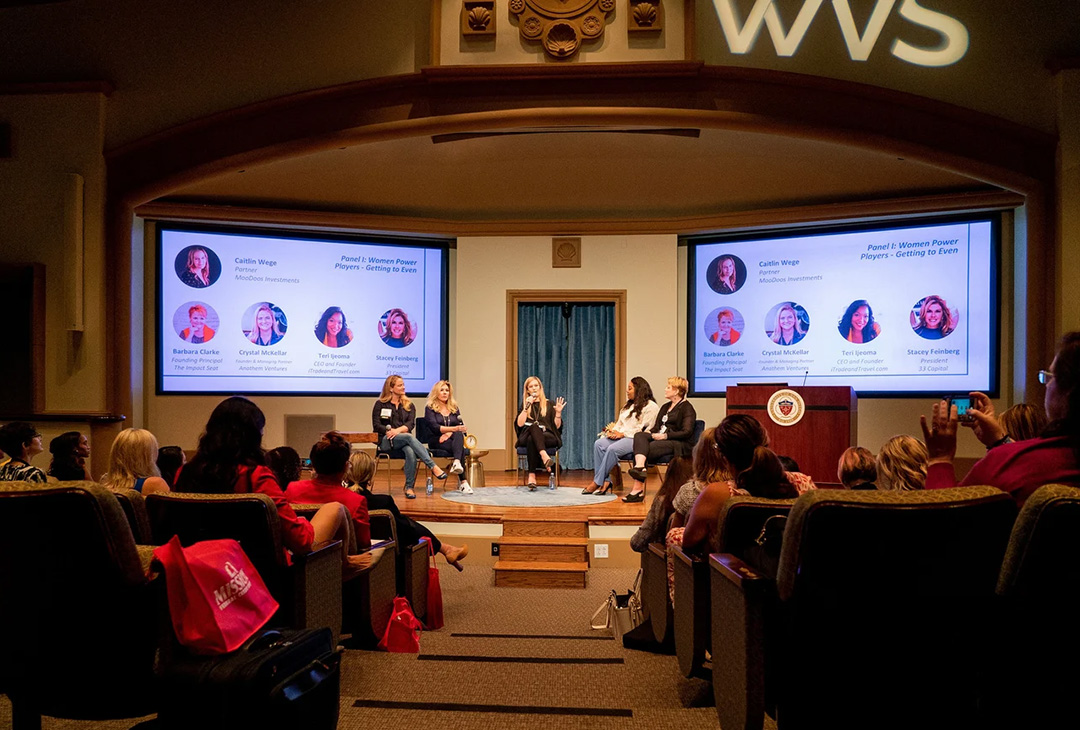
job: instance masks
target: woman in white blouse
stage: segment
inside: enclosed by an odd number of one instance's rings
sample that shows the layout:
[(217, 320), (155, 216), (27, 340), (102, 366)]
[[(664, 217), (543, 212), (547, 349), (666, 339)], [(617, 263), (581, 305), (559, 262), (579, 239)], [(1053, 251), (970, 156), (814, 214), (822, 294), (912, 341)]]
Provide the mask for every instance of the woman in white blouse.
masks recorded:
[(594, 444), (594, 484), (589, 488), (583, 490), (583, 494), (607, 494), (613, 488), (607, 476), (621, 458), (632, 453), (634, 434), (652, 427), (659, 409), (648, 382), (643, 377), (633, 377), (627, 386), (627, 401), (616, 422), (605, 428)]

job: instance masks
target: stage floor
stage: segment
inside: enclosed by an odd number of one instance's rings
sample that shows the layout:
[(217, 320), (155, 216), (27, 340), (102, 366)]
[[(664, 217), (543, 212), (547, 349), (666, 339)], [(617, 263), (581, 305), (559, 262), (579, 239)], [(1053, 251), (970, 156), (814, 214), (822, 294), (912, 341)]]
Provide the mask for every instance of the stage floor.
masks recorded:
[[(417, 500), (405, 500), (403, 488), (404, 478), (400, 471), (391, 472), (391, 492), (401, 512), (417, 520), (429, 522), (499, 523), (506, 517), (523, 520), (548, 521), (586, 521), (594, 525), (639, 525), (643, 520), (660, 481), (656, 474), (651, 474), (647, 486), (647, 497), (644, 503), (627, 504), (618, 499), (614, 501), (581, 506), (535, 508), (521, 507), (491, 507), (450, 502), (441, 498), (443, 483), (435, 481), (435, 493), (429, 498), (424, 492), (423, 480), (425, 473), (422, 468), (417, 477)], [(592, 470), (561, 471), (559, 487), (584, 489), (592, 482)], [(485, 474), (485, 486), (512, 486), (517, 484), (514, 471), (490, 471)], [(373, 485), (375, 493), (387, 493), (385, 473), (380, 473)], [(456, 486), (457, 480), (452, 474), (446, 481), (447, 491)], [(629, 493), (628, 481), (623, 492), (614, 492), (620, 496)], [(546, 482), (538, 488), (546, 488)]]

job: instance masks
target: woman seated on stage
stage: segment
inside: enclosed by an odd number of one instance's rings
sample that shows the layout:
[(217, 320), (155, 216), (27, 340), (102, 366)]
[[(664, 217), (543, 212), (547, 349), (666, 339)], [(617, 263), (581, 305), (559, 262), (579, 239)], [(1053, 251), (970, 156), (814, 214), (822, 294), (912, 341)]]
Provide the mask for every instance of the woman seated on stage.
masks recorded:
[(49, 450), (53, 457), (48, 470), (48, 475), (60, 481), (74, 481), (91, 479), (85, 467), (85, 460), (90, 456), (90, 448), (87, 437), (76, 430), (61, 434), (50, 441)]
[(161, 476), (156, 463), (158, 454), (158, 442), (152, 433), (143, 429), (125, 429), (118, 434), (114, 440), (110, 452), (108, 470), (101, 479), (101, 484), (114, 491), (132, 489), (146, 495), (158, 492), (170, 492), (170, 486)]
[(386, 510), (391, 512), (395, 521), (398, 541), (397, 549), (399, 553), (403, 553), (407, 547), (414, 545), (423, 537), (429, 538), (435, 552), (443, 554), (449, 564), (460, 572), (464, 569), (460, 562), (468, 553), (468, 544), (457, 547), (441, 541), (429, 530), (421, 524), (401, 514), (392, 496), (385, 494), (375, 494), (370, 491), (370, 483), (375, 471), (374, 461), (366, 452), (358, 451), (350, 456), (346, 473), (346, 480), (357, 493), (366, 499), (369, 512), (373, 510)]
[(878, 490), (912, 491), (925, 489), (927, 476), (928, 456), (926, 446), (918, 440), (908, 435), (899, 435), (892, 438), (884, 444), (879, 452), (876, 463), (878, 475)]
[[(335, 540), (346, 540), (348, 513), (342, 504), (334, 502), (323, 505), (310, 521), (296, 515), (278, 484), (274, 474), (266, 465), (261, 442), (266, 417), (255, 404), (243, 397), (235, 396), (222, 401), (213, 411), (200, 438), (196, 455), (178, 473), (175, 492), (228, 494), (261, 493), (273, 499), (279, 517), (282, 541), (285, 548), (297, 554), (305, 554)], [(343, 578), (371, 564), (371, 555), (346, 555)]]
[[(997, 423), (990, 400), (979, 399), (980, 408), (968, 408), (975, 436), (989, 449), (958, 485), (991, 485), (1009, 493), (1020, 506), (1038, 487), (1048, 484), (1080, 485), (1080, 332), (1069, 332), (1062, 337), (1050, 368), (1039, 372), (1039, 380), (1046, 386), (1044, 408), (1050, 423), (1038, 438), (1011, 442)], [(955, 455), (958, 420), (956, 408), (943, 401), (934, 404), (931, 420), (921, 419), (930, 462), (927, 484), (929, 490), (957, 485), (952, 463)]]
[(358, 550), (364, 550), (371, 547), (370, 527), (367, 500), (362, 496), (342, 486), (346, 473), (351, 450), (349, 443), (337, 431), (329, 431), (310, 450), (310, 462), (315, 475), (313, 479), (291, 482), (285, 490), (285, 497), (291, 504), (318, 504), (337, 502), (346, 506), (352, 519)]
[(405, 479), (404, 492), (407, 499), (415, 499), (414, 486), (418, 461), (422, 461), (432, 472), (436, 479), (445, 480), (447, 475), (432, 459), (426, 447), (416, 439), (412, 432), (415, 425), (416, 413), (415, 408), (405, 393), (404, 379), (398, 375), (390, 375), (385, 380), (380, 396), (375, 402), (372, 413), (373, 430), (380, 436), (378, 450), (386, 454), (395, 449), (401, 451), (405, 459), (404, 469)]
[(697, 411), (685, 398), (688, 387), (687, 379), (677, 376), (668, 378), (664, 394), (668, 401), (660, 408), (651, 428), (633, 436), (634, 467), (628, 471), (634, 482), (631, 492), (621, 500), (626, 503), (643, 502), (645, 493), (646, 463), (667, 455), (684, 456), (690, 453)]
[(528, 468), (527, 485), (534, 490), (536, 486), (536, 474), (550, 472), (554, 460), (546, 453), (548, 449), (561, 447), (562, 412), (567, 402), (560, 396), (554, 402), (547, 400), (540, 378), (531, 375), (525, 380), (523, 388), (523, 404), (515, 420), (518, 436), (516, 447), (526, 447)]
[(458, 475), (460, 492), (467, 494), (474, 493), (463, 473), (464, 469), (463, 464), (465, 447), (464, 442), (467, 429), (462, 420), (459, 408), (453, 394), (453, 388), (449, 381), (440, 380), (433, 387), (429, 395), (424, 417), (432, 440), (428, 444), (429, 448), (436, 448), (448, 450), (453, 454), (453, 461), (449, 472)]
[(619, 460), (633, 451), (634, 435), (651, 428), (659, 410), (647, 381), (641, 377), (633, 377), (627, 386), (627, 401), (620, 413), (617, 421), (605, 428), (594, 444), (594, 478), (592, 487), (583, 490), (583, 494), (605, 494), (611, 491), (612, 485), (608, 478), (609, 473), (618, 464)]

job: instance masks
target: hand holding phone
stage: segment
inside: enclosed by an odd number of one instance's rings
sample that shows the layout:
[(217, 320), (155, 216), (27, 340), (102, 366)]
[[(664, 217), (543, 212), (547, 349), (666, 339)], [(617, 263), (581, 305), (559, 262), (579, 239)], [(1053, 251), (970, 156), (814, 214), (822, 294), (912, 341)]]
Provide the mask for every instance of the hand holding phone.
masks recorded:
[(974, 416), (967, 412), (973, 405), (972, 399), (970, 395), (957, 395), (944, 398), (949, 406), (956, 406), (958, 418), (961, 422), (970, 422), (974, 420)]

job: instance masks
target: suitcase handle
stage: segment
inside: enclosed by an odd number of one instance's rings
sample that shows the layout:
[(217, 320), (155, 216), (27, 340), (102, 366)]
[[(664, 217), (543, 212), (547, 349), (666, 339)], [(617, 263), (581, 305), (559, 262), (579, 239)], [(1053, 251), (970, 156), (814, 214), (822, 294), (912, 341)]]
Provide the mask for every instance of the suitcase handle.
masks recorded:
[(251, 638), (243, 648), (244, 651), (258, 651), (266, 649), (282, 643), (284, 638), (282, 632), (278, 630), (267, 630), (257, 636)]

